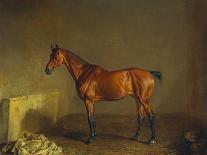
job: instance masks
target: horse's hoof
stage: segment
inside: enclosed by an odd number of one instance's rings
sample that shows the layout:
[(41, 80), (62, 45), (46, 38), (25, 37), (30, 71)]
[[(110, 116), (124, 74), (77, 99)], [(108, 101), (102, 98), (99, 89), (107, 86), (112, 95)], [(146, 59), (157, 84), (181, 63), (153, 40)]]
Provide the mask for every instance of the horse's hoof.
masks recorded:
[(92, 139), (88, 139), (85, 143), (88, 145), (92, 143), (94, 141)]
[(131, 140), (139, 141), (138, 140), (138, 136), (139, 138), (138, 134), (135, 134), (132, 138), (131, 136)]
[(149, 144), (155, 144), (155, 139), (150, 139), (149, 142)]
[(93, 137), (88, 138), (88, 139), (85, 143), (88, 145), (92, 143), (95, 139), (95, 137), (91, 138)]

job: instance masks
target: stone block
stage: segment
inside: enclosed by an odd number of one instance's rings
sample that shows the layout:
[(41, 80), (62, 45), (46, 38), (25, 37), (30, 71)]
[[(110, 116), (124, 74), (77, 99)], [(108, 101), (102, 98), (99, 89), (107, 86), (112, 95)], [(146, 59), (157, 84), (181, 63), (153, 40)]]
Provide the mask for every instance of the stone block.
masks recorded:
[(56, 92), (51, 93), (36, 95), (32, 95), (20, 97), (6, 99), (2, 99), (0, 105), (0, 143), (5, 142), (16, 140), (21, 137), (24, 132), (42, 132), (44, 133), (48, 131), (55, 125), (57, 117), (59, 99), (60, 97), (60, 93)]

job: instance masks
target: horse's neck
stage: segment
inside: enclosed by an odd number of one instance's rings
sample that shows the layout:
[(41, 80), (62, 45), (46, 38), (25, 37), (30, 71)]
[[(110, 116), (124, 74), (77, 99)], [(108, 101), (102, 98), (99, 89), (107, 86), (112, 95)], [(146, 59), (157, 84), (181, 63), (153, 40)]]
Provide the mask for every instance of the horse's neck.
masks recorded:
[(67, 68), (75, 80), (76, 82), (83, 71), (84, 67), (83, 66), (87, 65), (87, 63), (78, 57), (71, 53), (65, 52), (64, 51), (65, 55), (64, 53), (65, 57), (65, 64)]

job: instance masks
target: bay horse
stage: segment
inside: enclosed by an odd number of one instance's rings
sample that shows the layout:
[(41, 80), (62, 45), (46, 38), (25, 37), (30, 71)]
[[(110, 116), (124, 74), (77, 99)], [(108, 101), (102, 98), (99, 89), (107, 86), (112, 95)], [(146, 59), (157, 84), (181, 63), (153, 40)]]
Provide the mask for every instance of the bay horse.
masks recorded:
[(72, 76), (75, 82), (78, 93), (80, 98), (84, 100), (88, 118), (88, 122), (90, 130), (89, 138), (86, 143), (88, 144), (92, 142), (97, 137), (96, 130), (96, 123), (94, 111), (94, 103), (98, 101), (109, 100), (107, 101), (118, 100), (128, 96), (134, 97), (137, 106), (138, 124), (137, 130), (135, 134), (132, 138), (138, 141), (139, 136), (139, 132), (144, 118), (144, 114), (147, 114), (150, 125), (151, 132), (151, 136), (149, 140), (149, 144), (153, 144), (155, 141), (155, 124), (154, 122), (155, 118), (150, 101), (152, 94), (154, 86), (154, 78), (161, 79), (161, 72), (155, 71), (148, 71), (138, 68), (130, 68), (119, 70), (112, 71), (108, 71), (97, 65), (93, 65), (85, 61), (71, 51), (60, 48), (56, 43), (55, 47), (51, 46), (51, 50), (50, 59), (46, 66), (45, 70), (46, 74), (50, 75), (54, 69), (64, 63)]

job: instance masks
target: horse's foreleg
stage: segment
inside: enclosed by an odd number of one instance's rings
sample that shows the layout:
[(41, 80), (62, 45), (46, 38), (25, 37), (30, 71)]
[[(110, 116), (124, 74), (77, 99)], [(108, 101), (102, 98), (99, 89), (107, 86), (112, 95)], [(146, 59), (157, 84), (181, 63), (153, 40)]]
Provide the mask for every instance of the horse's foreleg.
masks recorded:
[(95, 140), (96, 134), (95, 127), (96, 129), (96, 123), (94, 113), (94, 109), (93, 105), (94, 103), (88, 100), (85, 100), (85, 104), (87, 112), (88, 118), (88, 122), (90, 130), (90, 133), (89, 138), (86, 143), (89, 144), (94, 140)]
[(141, 129), (141, 126), (143, 122), (144, 118), (144, 109), (138, 98), (134, 99), (136, 100), (137, 106), (138, 121), (138, 124), (137, 131), (133, 137), (131, 138), (138, 141)]
[(93, 122), (94, 134), (95, 138), (97, 136), (96, 129), (96, 120), (94, 115), (93, 117)]

